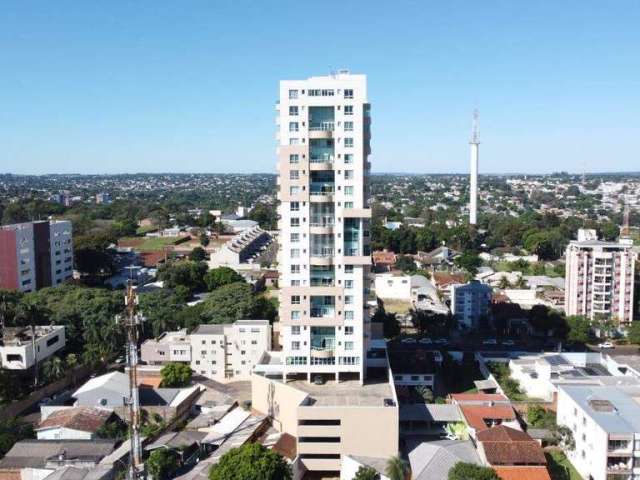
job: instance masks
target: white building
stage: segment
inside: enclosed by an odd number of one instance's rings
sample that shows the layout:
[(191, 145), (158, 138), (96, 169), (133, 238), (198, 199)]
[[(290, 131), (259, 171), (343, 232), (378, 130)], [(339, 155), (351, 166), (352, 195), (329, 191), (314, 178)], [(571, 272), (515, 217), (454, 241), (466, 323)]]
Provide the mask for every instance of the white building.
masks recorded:
[[(0, 345), (0, 360), (2, 368), (12, 370), (25, 370), (34, 366), (36, 362), (40, 363), (61, 349), (65, 346), (65, 326), (36, 326), (33, 333), (31, 327), (8, 327), (4, 328)], [(35, 331), (35, 339), (33, 334)]]
[(477, 328), (482, 317), (488, 318), (490, 305), (492, 297), (492, 288), (475, 280), (467, 284), (455, 284), (450, 286), (451, 312), (455, 316), (459, 326), (470, 329)]
[(211, 257), (209, 264), (210, 268), (216, 268), (222, 266), (227, 266), (231, 268), (238, 267), (242, 264), (250, 263), (266, 249), (272, 240), (272, 237), (257, 225), (237, 234), (218, 249)]
[(607, 242), (597, 240), (595, 230), (579, 230), (577, 241), (571, 241), (566, 249), (565, 308), (567, 315), (583, 315), (591, 319), (601, 316), (617, 320), (623, 324), (633, 321), (634, 285), (634, 273), (636, 258), (631, 241)]
[(141, 346), (141, 360), (147, 364), (159, 366), (171, 362), (187, 362), (195, 373), (222, 382), (227, 381), (246, 380), (250, 378), (252, 368), (258, 361), (264, 351), (271, 349), (271, 326), (268, 320), (239, 320), (231, 324), (201, 325), (188, 335), (186, 329), (174, 332), (166, 332), (156, 339), (147, 340)]
[(640, 454), (640, 386), (587, 386), (565, 385), (559, 387), (557, 407), (557, 423), (571, 429), (575, 444), (575, 448), (566, 452), (571, 462), (583, 478), (590, 478), (594, 480), (632, 480), (638, 478), (640, 471), (640, 461), (636, 460)]
[(271, 326), (268, 320), (239, 320), (231, 324), (209, 325), (200, 325), (189, 336), (191, 347), (191, 368), (196, 373), (220, 381), (250, 380), (253, 366), (257, 364), (263, 352), (271, 349)]

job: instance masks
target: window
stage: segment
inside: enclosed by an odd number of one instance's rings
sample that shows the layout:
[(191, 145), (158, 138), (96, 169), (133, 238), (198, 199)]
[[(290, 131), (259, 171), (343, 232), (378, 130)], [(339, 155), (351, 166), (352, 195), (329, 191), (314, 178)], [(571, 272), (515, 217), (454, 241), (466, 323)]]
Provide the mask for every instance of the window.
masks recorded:
[(300, 280), (298, 279), (296, 280), (291, 280), (290, 284), (292, 287), (296, 287), (300, 286)]
[(300, 256), (300, 250), (298, 249), (291, 249), (290, 252), (290, 257), (293, 258), (299, 258)]
[(291, 233), (290, 236), (290, 241), (291, 243), (295, 243), (299, 242), (300, 236), (300, 234), (298, 233)]
[(353, 148), (354, 144), (354, 141), (352, 137), (348, 137), (344, 138), (344, 147), (347, 148)]
[(299, 320), (300, 318), (300, 311), (294, 310), (296, 311), (291, 311), (291, 320)]
[(295, 305), (299, 305), (300, 303), (300, 296), (298, 295), (295, 295), (291, 296), (291, 304)]
[(300, 218), (296, 217), (292, 217), (290, 220), (290, 226), (293, 227), (299, 227), (300, 225)]
[(297, 154), (290, 154), (289, 158), (290, 164), (298, 164), (299, 162), (299, 155)]
[(289, 109), (289, 115), (292, 116), (298, 116), (298, 106), (290, 106)]
[(297, 138), (290, 138), (290, 140), (289, 144), (292, 145), (298, 145), (299, 143), (299, 139)]
[(291, 170), (290, 173), (290, 180), (298, 180), (299, 178), (299, 171), (297, 170)]
[(295, 212), (299, 211), (299, 208), (300, 206), (298, 201), (293, 201), (295, 202), (290, 202), (290, 211)]
[(353, 350), (354, 348), (354, 342), (350, 341), (346, 341), (344, 344), (345, 351), (346, 350)]
[(296, 264), (295, 265), (291, 265), (291, 273), (294, 274), (299, 274), (300, 272), (300, 265)]
[(347, 305), (353, 304), (354, 302), (354, 297), (351, 295), (346, 295), (344, 298), (344, 303)]
[(299, 130), (299, 126), (298, 122), (289, 122), (289, 132), (298, 132)]
[(345, 121), (344, 124), (344, 130), (347, 131), (353, 131), (354, 129), (354, 122), (352, 121)]
[(352, 201), (348, 201), (344, 202), (344, 208), (348, 209), (349, 208), (354, 208), (354, 202)]
[(345, 154), (344, 157), (344, 163), (347, 164), (352, 164), (353, 162), (353, 154)]
[(352, 186), (345, 186), (344, 189), (344, 194), (348, 196), (352, 196), (354, 192), (354, 187)]
[(354, 178), (354, 171), (352, 170), (345, 170), (344, 172), (344, 176), (345, 180), (349, 180)]
[(297, 99), (298, 97), (298, 90), (296, 89), (290, 89), (289, 92), (289, 99)]
[(299, 335), (300, 333), (300, 326), (292, 326), (291, 329), (291, 334), (294, 335)]
[(330, 89), (311, 89), (309, 90), (308, 91), (308, 95), (311, 96), (334, 96), (334, 90)]
[(290, 186), (290, 195), (294, 195), (299, 194), (300, 190), (300, 187), (298, 186)]
[(344, 98), (347, 99), (353, 99), (353, 89), (344, 89)]
[(354, 283), (354, 281), (352, 280), (345, 280), (344, 285), (345, 289), (353, 289)]
[(300, 342), (298, 341), (292, 341), (291, 346), (291, 350), (300, 350)]
[(344, 313), (346, 321), (347, 320), (353, 320), (354, 318), (354, 312), (352, 311), (345, 311)]
[(345, 335), (353, 335), (354, 331), (354, 327), (352, 326), (346, 326), (345, 329)]
[(59, 335), (56, 335), (46, 341), (46, 346), (49, 347), (50, 347), (58, 342), (59, 338)]
[(344, 115), (353, 115), (353, 106), (349, 106), (349, 105), (344, 107)]
[(345, 268), (345, 273), (354, 273), (354, 265), (345, 265), (344, 270)]

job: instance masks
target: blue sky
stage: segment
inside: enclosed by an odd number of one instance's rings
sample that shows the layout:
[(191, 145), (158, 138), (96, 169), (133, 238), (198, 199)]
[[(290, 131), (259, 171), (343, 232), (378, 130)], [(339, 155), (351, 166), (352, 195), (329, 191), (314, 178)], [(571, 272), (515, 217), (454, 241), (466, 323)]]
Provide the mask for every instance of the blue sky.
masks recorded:
[(487, 1), (282, 1), (278, 0), (128, 1), (95, 2), (6, 0), (0, 11), (0, 172), (20, 173), (211, 172), (275, 172), (274, 106), (278, 79), (304, 78), (342, 68), (368, 75), (372, 110), (372, 162), (374, 171), (434, 173), (467, 171), (471, 111), (477, 106), (481, 116), (481, 172), (640, 171), (640, 4), (639, 0)]

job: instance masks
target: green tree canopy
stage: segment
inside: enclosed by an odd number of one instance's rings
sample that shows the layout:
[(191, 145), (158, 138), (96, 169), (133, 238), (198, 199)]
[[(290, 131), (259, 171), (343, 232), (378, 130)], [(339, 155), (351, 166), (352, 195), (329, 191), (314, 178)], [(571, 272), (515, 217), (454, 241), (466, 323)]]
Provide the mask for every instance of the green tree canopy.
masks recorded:
[(464, 462), (458, 462), (448, 471), (448, 480), (501, 480), (492, 468)]
[(162, 448), (153, 450), (146, 462), (146, 465), (149, 473), (154, 480), (163, 480), (169, 478), (171, 473), (177, 469), (179, 465), (177, 455), (173, 450)]
[(585, 344), (589, 342), (592, 337), (590, 320), (585, 317), (576, 315), (566, 317), (568, 329), (567, 341), (572, 343)]
[(630, 343), (635, 344), (640, 344), (640, 321), (635, 321), (630, 324), (627, 330), (627, 338)]
[(369, 466), (360, 466), (352, 480), (380, 480), (380, 476), (378, 472), (373, 468)]
[(397, 258), (396, 264), (395, 262), (395, 267), (405, 273), (414, 273), (417, 269), (417, 267), (414, 260), (411, 256), (407, 255), (402, 255)]
[(177, 261), (165, 265), (161, 267), (158, 273), (159, 279), (163, 281), (165, 288), (174, 289), (179, 286), (184, 286), (191, 292), (200, 291), (204, 290), (204, 276), (208, 268), (206, 264), (201, 262), (187, 261)]
[(161, 386), (165, 388), (176, 388), (188, 386), (191, 380), (192, 374), (191, 368), (187, 364), (179, 363), (168, 363), (162, 368), (160, 373), (162, 379)]
[(196, 247), (190, 252), (189, 257), (190, 260), (196, 262), (200, 262), (205, 260), (206, 258), (206, 252), (203, 248), (198, 246), (199, 247)]
[(245, 283), (237, 282), (222, 286), (211, 292), (202, 304), (202, 310), (201, 317), (204, 323), (218, 324), (227, 323), (231, 323), (240, 319), (267, 319), (274, 314), (274, 307), (272, 303), (262, 297), (257, 297), (253, 292), (251, 286)]
[(471, 276), (475, 276), (478, 272), (478, 268), (482, 265), (482, 261), (478, 254), (472, 251), (466, 251), (454, 259), (454, 262), (456, 266), (468, 272)]
[(228, 267), (223, 266), (209, 270), (204, 276), (204, 280), (208, 291), (214, 290), (222, 286), (237, 282), (244, 282), (244, 278), (234, 270)]
[(291, 468), (282, 456), (258, 443), (249, 443), (240, 447), (231, 449), (221, 457), (218, 463), (211, 468), (209, 475), (209, 480), (291, 480), (292, 476)]

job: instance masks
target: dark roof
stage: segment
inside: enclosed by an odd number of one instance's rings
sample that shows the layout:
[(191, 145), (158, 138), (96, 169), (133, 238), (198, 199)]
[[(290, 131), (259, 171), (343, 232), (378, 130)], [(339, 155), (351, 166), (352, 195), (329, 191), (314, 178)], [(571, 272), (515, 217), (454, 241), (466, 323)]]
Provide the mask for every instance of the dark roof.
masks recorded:
[(56, 461), (62, 454), (66, 460), (76, 459), (96, 463), (105, 456), (112, 452), (115, 444), (113, 440), (94, 440), (90, 441), (82, 440), (24, 440), (16, 443), (0, 462), (0, 470), (27, 468), (44, 468), (49, 460)]
[(483, 449), (488, 463), (492, 465), (546, 465), (546, 459), (541, 446), (526, 433), (503, 425), (500, 425), (477, 433), (477, 438)]
[(477, 433), (477, 439), (480, 441), (508, 442), (513, 441), (532, 441), (533, 439), (525, 432), (502, 425)]
[(388, 352), (390, 365), (391, 369), (394, 374), (432, 374), (436, 372), (436, 364), (433, 351), (424, 349), (403, 349), (401, 350), (391, 350)]

